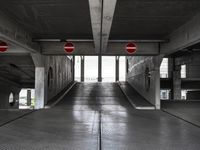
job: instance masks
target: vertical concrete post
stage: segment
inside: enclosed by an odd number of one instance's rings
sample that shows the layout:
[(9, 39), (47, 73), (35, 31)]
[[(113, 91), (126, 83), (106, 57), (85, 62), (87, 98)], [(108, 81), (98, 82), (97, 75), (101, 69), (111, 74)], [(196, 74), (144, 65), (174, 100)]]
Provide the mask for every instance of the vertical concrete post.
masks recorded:
[(36, 53), (32, 54), (32, 58), (34, 62), (35, 66), (35, 109), (40, 109), (44, 108), (46, 96), (45, 94), (46, 94), (47, 87), (45, 80), (45, 72), (44, 61), (44, 57), (40, 54), (34, 54)]
[(116, 82), (119, 81), (119, 62), (120, 56), (116, 56), (116, 63), (115, 61), (116, 69), (116, 73), (115, 71), (116, 75)]
[(14, 106), (15, 108), (19, 108), (19, 104), (20, 94), (21, 88), (20, 90), (15, 92), (14, 97), (15, 105)]
[(45, 94), (44, 95), (45, 91), (45, 71), (44, 67), (36, 67), (35, 72), (35, 109), (39, 109), (44, 108)]
[(81, 56), (81, 82), (84, 82), (84, 73), (85, 67), (84, 69), (85, 64), (84, 66), (85, 61), (85, 57), (83, 56)]
[(129, 66), (129, 64), (127, 56), (126, 57), (126, 76), (128, 74)]
[(98, 57), (98, 82), (102, 82), (102, 56), (100, 54)]
[(181, 66), (175, 66), (175, 70), (173, 72), (173, 99), (176, 100), (180, 100), (181, 98), (181, 75), (180, 74), (181, 70)]
[(174, 64), (174, 59), (172, 58), (168, 58), (168, 78), (171, 78), (172, 80), (173, 76)]
[(154, 83), (155, 87), (155, 107), (156, 109), (160, 109), (161, 105), (160, 94), (160, 66), (162, 62), (163, 56), (164, 55), (158, 55), (160, 56), (156, 56), (155, 59), (155, 69), (154, 67), (155, 71), (154, 79), (155, 85)]
[(31, 106), (31, 90), (27, 90), (27, 106)]
[(155, 107), (156, 109), (160, 109), (160, 67), (156, 67), (155, 70), (155, 76), (154, 80), (155, 84)]
[(75, 57), (74, 54), (71, 60), (71, 64), (72, 66), (71, 65), (72, 69), (72, 80), (75, 81)]

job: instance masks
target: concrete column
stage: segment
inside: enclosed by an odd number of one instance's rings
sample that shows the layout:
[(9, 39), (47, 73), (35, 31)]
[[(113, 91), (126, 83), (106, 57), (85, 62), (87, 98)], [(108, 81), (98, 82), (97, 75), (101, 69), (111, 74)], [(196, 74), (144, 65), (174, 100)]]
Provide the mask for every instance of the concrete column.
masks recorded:
[(174, 101), (175, 100), (180, 100), (181, 98), (181, 75), (180, 77), (181, 66), (175, 66), (175, 70), (173, 72), (173, 93), (172, 93)]
[(127, 56), (126, 59), (126, 76), (128, 74), (129, 64)]
[[(40, 54), (34, 54), (36, 53), (32, 54), (32, 56), (35, 66), (35, 109), (40, 109), (44, 108), (45, 102), (47, 101), (45, 101), (47, 97), (47, 95), (45, 95), (47, 92), (47, 85), (45, 81), (45, 73), (44, 60), (44, 56)], [(45, 86), (46, 84), (46, 88)]]
[(31, 90), (27, 90), (27, 106), (31, 106)]
[(98, 57), (98, 82), (102, 82), (102, 56), (100, 54)]
[(81, 56), (81, 82), (84, 82), (84, 73), (85, 67), (84, 69), (85, 64), (84, 66), (85, 61), (85, 57), (83, 56)]
[(159, 66), (155, 68), (155, 74), (154, 78), (155, 86), (155, 107), (156, 109), (160, 109), (160, 67)]
[(75, 81), (75, 56), (73, 56), (72, 60), (71, 58), (72, 64), (71, 62), (72, 67), (71, 65), (72, 69), (72, 80)]
[(19, 107), (19, 102), (20, 94), (20, 90), (14, 93), (14, 99), (15, 105), (14, 103), (14, 108), (18, 109)]
[(120, 56), (116, 56), (116, 63), (115, 61), (116, 69), (116, 82), (119, 81), (119, 62)]
[(172, 58), (168, 58), (168, 76), (169, 78), (173, 78), (174, 62), (174, 59)]
[(44, 67), (36, 67), (35, 72), (35, 109), (39, 109), (44, 108), (44, 104), (45, 96), (44, 92), (45, 90), (45, 71)]

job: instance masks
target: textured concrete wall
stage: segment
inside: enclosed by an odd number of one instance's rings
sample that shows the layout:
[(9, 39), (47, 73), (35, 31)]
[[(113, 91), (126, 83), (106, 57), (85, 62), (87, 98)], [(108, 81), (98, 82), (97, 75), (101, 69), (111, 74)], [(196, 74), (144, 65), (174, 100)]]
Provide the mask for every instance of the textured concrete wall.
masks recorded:
[(161, 108), (160, 107), (160, 65), (162, 58), (163, 57), (157, 56), (151, 56), (153, 57), (147, 56), (137, 56), (133, 57), (129, 56), (131, 57), (127, 57), (128, 61), (128, 67), (127, 80), (130, 85), (134, 88), (147, 100), (151, 103), (156, 106), (157, 109)]
[[(70, 59), (68, 57), (64, 56), (45, 56), (45, 72), (46, 94), (47, 98), (44, 98), (48, 100), (49, 100), (55, 96), (60, 92), (73, 80), (72, 73), (72, 63)], [(50, 70), (49, 72), (50, 67), (52, 69), (52, 74), (50, 75), (47, 74), (51, 72)], [(51, 80), (50, 79), (48, 84), (48, 81), (48, 75)]]
[(200, 56), (200, 52), (193, 52), (192, 54), (188, 54), (188, 55), (176, 58), (176, 65), (182, 65), (186, 64), (187, 71), (186, 76), (187, 74), (187, 78), (200, 78), (200, 58), (199, 60)]

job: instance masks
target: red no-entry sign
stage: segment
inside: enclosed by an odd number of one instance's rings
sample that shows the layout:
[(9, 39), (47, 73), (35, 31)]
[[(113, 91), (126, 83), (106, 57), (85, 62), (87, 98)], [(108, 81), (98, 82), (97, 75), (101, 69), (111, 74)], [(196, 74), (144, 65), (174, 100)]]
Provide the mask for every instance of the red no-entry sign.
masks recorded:
[(65, 52), (68, 53), (72, 53), (74, 51), (75, 47), (73, 43), (71, 42), (67, 42), (64, 46)]
[(2, 41), (0, 41), (0, 52), (4, 52), (7, 51), (8, 47), (7, 43), (6, 43)]
[(134, 43), (129, 43), (126, 45), (126, 49), (127, 53), (132, 54), (136, 52), (137, 48), (136, 44)]

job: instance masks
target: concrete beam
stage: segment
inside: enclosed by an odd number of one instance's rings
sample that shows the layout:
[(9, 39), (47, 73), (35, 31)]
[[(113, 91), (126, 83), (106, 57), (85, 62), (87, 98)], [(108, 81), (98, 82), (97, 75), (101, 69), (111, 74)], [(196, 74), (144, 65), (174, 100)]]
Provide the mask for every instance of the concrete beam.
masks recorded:
[[(66, 55), (66, 51), (65, 53), (64, 48), (65, 42), (43, 42), (41, 43), (42, 49), (42, 54), (47, 55)], [(88, 54), (96, 54), (95, 51), (94, 45), (93, 42), (73, 42), (75, 46), (75, 52), (74, 50), (73, 55)]]
[[(137, 49), (136, 53), (132, 54), (135, 56), (136, 55), (159, 55), (159, 43), (136, 43), (137, 47)], [(125, 42), (124, 44), (123, 42), (119, 43), (115, 43), (109, 42), (108, 44), (107, 51), (104, 53), (102, 54), (113, 55), (111, 54), (118, 55), (131, 55), (126, 52), (126, 47), (127, 43)]]
[(44, 67), (44, 59), (43, 58), (44, 56), (40, 54), (32, 53), (31, 52), (31, 56), (33, 60), (35, 67)]
[(104, 0), (89, 0), (90, 13), (91, 21), (92, 28), (94, 41), (95, 49), (96, 53), (99, 53), (101, 48), (100, 43), (101, 45), (101, 24), (102, 8), (102, 1)]
[(113, 1), (108, 0), (104, 0), (103, 3), (103, 9), (102, 24), (102, 37), (101, 42), (102, 46), (101, 47), (102, 53), (105, 53), (107, 49), (108, 42), (110, 34), (110, 32), (112, 24), (114, 14), (117, 1), (118, 0), (111, 0)]
[(162, 43), (161, 46), (161, 51), (159, 51), (163, 54), (170, 54), (186, 48), (195, 44), (199, 43), (200, 41), (200, 13), (195, 16), (189, 21), (183, 25), (171, 34), (170, 34), (168, 38), (170, 42), (168, 43)]
[[(20, 50), (20, 53), (22, 50), (20, 49), (23, 49), (29, 52), (34, 52), (32, 53), (40, 52), (40, 48), (38, 44), (33, 42), (32, 43), (32, 38), (30, 34), (19, 26), (17, 23), (5, 15), (4, 13), (0, 12), (0, 40), (2, 40), (8, 42), (9, 45), (13, 45), (15, 48)], [(17, 47), (19, 48), (16, 48)], [(9, 50), (8, 51), (9, 53)], [(17, 50), (16, 51), (17, 53)]]
[[(42, 50), (42, 54), (47, 55), (66, 55), (65, 51), (64, 50), (64, 46), (65, 42), (41, 42)], [(158, 55), (159, 53), (159, 43), (136, 43), (137, 45), (137, 52), (133, 55)], [(96, 54), (94, 49), (93, 42), (73, 42), (75, 46), (75, 51), (71, 54), (74, 55), (98, 55)], [(108, 44), (107, 51), (101, 54), (104, 55), (128, 55), (125, 49), (127, 43), (125, 42), (115, 43), (117, 42), (109, 42)]]

